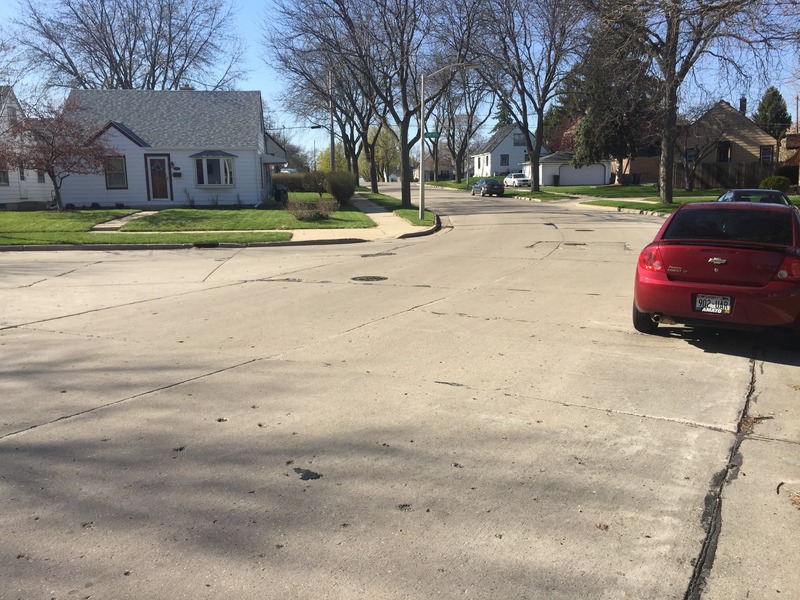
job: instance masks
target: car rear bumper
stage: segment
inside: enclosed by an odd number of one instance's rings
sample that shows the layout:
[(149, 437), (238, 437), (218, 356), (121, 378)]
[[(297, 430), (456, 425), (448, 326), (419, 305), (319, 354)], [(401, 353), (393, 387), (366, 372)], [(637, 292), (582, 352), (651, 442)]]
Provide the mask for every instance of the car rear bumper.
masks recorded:
[[(800, 329), (800, 284), (789, 282), (771, 281), (764, 287), (736, 287), (673, 281), (648, 273), (644, 274), (638, 269), (634, 289), (634, 302), (640, 312), (658, 315), (667, 320), (686, 323), (701, 322), (711, 324), (759, 327), (786, 327)], [(729, 314), (704, 313), (694, 309), (694, 303), (697, 293), (713, 296), (726, 296), (731, 298), (731, 310)]]

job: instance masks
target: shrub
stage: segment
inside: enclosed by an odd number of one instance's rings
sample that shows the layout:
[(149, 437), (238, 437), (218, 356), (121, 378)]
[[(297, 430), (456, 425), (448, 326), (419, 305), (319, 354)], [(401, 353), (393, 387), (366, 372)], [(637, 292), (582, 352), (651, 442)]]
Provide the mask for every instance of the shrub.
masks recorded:
[(334, 171), (327, 174), (326, 183), (326, 190), (341, 204), (347, 204), (352, 197), (356, 188), (356, 182), (353, 174), (341, 171)]
[(774, 175), (782, 176), (787, 177), (790, 181), (793, 186), (798, 184), (798, 165), (784, 165), (775, 169)]
[(319, 171), (313, 171), (303, 174), (303, 189), (300, 191), (313, 192), (319, 194), (320, 200), (326, 189), (325, 178), (325, 174)]
[(289, 200), (286, 204), (286, 210), (296, 218), (302, 221), (310, 221), (330, 218), (328, 217), (338, 209), (338, 202), (334, 199), (322, 198), (316, 201)]
[(305, 173), (277, 173), (273, 175), (273, 180), (276, 185), (279, 184), (284, 185), (289, 192), (298, 192), (305, 191), (304, 184)]
[(759, 185), (763, 189), (773, 189), (781, 191), (785, 193), (789, 191), (791, 184), (789, 178), (777, 175), (773, 175), (762, 180)]

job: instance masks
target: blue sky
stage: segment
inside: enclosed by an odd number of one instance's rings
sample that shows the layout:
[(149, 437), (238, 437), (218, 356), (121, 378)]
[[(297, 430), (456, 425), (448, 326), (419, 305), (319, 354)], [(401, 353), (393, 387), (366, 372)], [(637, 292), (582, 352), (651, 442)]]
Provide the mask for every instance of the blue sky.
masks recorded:
[[(264, 100), (277, 126), (300, 127), (308, 124), (299, 122), (291, 115), (285, 112), (282, 91), (285, 85), (281, 72), (267, 65), (261, 57), (264, 52), (261, 43), (263, 21), (272, 4), (272, 0), (233, 0), (237, 13), (237, 33), (246, 41), (247, 49), (245, 68), (250, 72), (246, 78), (238, 84), (238, 89), (261, 91)], [(307, 130), (299, 128), (289, 131), (292, 141), (311, 150), (315, 144), (318, 151), (329, 146), (329, 134), (323, 130)], [(787, 104), (790, 114), (796, 119), (796, 98), (800, 90), (800, 85), (788, 76), (780, 80), (776, 79), (771, 83), (779, 88)], [(17, 3), (12, 0), (0, 0), (0, 23), (7, 23), (13, 18), (18, 16)], [(748, 117), (754, 113), (764, 89), (750, 89), (748, 93)], [(730, 90), (720, 93), (716, 100), (724, 99), (737, 108), (742, 91)], [(690, 87), (685, 85), (684, 93), (690, 93)]]
[[(307, 125), (304, 123), (298, 123), (293, 116), (283, 111), (284, 104), (281, 91), (284, 87), (280, 72), (265, 64), (261, 57), (264, 51), (261, 46), (262, 23), (265, 13), (271, 5), (271, 0), (233, 0), (236, 11), (236, 32), (245, 40), (247, 47), (246, 62), (244, 66), (249, 72), (246, 78), (239, 82), (238, 89), (261, 91), (264, 101), (277, 126), (292, 127)], [(325, 131), (294, 129), (289, 132), (293, 142), (312, 150), (315, 142), (318, 151), (330, 144), (328, 135)], [(0, 1), (0, 23), (8, 23), (19, 15), (16, 1)]]

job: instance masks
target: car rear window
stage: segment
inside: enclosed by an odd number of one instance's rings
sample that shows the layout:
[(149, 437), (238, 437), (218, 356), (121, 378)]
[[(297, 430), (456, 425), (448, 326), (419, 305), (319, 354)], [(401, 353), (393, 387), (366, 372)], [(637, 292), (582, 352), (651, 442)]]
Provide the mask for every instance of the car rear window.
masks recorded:
[(792, 213), (788, 211), (725, 210), (709, 209), (682, 210), (676, 213), (662, 237), (665, 240), (688, 240), (733, 241), (774, 244), (788, 246), (794, 245), (792, 219)]

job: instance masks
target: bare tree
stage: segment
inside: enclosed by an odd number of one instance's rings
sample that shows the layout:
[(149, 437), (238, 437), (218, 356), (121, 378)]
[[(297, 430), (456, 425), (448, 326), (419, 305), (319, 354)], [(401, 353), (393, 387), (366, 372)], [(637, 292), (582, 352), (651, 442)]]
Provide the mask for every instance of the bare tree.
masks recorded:
[[(265, 22), (265, 31), (262, 41), (267, 50), (264, 61), (281, 71), (288, 82), (287, 102), (289, 112), (330, 129), (332, 124), (342, 142), (349, 167), (355, 175), (359, 175), (361, 152), (365, 153), (368, 160), (373, 191), (378, 192), (374, 161), (374, 137), (369, 135), (370, 129), (381, 121), (371, 87), (359, 71), (354, 69), (354, 63), (338, 59), (348, 39), (339, 40), (339, 52), (330, 52), (337, 43), (335, 39), (319, 32), (316, 27), (306, 28), (303, 23), (297, 23), (298, 16), (294, 5), (281, 5), (277, 13), (271, 10)], [(287, 37), (285, 33), (287, 27), (295, 30), (295, 35)]]
[(217, 90), (229, 88), (243, 73), (237, 68), (244, 51), (242, 42), (233, 32), (234, 12), (226, 0), (64, 0), (54, 6), (35, 0), (26, 0), (16, 24), (21, 30), (20, 42), (36, 64), (47, 73), (49, 86), (88, 89), (126, 89), (173, 90), (185, 86)]
[[(640, 46), (651, 59), (661, 84), (664, 114), (661, 129), (661, 151), (659, 181), (661, 202), (672, 203), (679, 94), (682, 86), (698, 64), (707, 59), (729, 74), (746, 79), (758, 72), (764, 73), (773, 51), (783, 43), (796, 38), (796, 3), (791, 0), (648, 0), (585, 0), (598, 18), (625, 31), (633, 42)], [(787, 10), (791, 10), (795, 18), (788, 18)]]
[(64, 179), (73, 174), (91, 174), (102, 172), (106, 165), (108, 158), (116, 154), (99, 136), (100, 130), (98, 124), (87, 121), (74, 100), (68, 99), (60, 108), (50, 102), (37, 108), (27, 107), (25, 115), (17, 120), (8, 137), (0, 144), (0, 161), (10, 164), (22, 165), (27, 169), (41, 171), (47, 174), (53, 186), (55, 204), (58, 210), (64, 210), (60, 192)]
[[(292, 43), (297, 42), (297, 58), (308, 58), (319, 52), (329, 59), (336, 80), (348, 78), (358, 81), (364, 97), (371, 103), (374, 110), (399, 136), (401, 152), (402, 205), (411, 207), (412, 150), (422, 134), (413, 127), (419, 115), (420, 100), (419, 96), (420, 78), (423, 73), (434, 73), (443, 65), (463, 63), (466, 56), (465, 44), (445, 40), (443, 0), (284, 0), (276, 7), (281, 31), (292, 31)], [(427, 101), (431, 107), (454, 74), (450, 72), (428, 87)]]
[[(457, 73), (451, 85), (442, 97), (438, 110), (446, 145), (454, 161), (456, 182), (460, 183), (465, 173), (465, 167), (469, 152), (470, 143), (477, 132), (491, 116), (491, 100), (487, 109), (487, 99), (491, 99), (493, 95), (476, 70), (462, 70)], [(482, 106), (484, 116), (478, 115)]]
[(480, 40), (479, 59), (483, 66), (481, 72), (487, 77), (486, 82), (494, 88), (502, 105), (522, 132), (531, 164), (532, 176), (531, 190), (540, 191), (539, 162), (542, 146), (545, 109), (562, 87), (582, 42), (582, 28), (585, 18), (576, 0), (489, 0), (487, 6), (488, 14), (484, 21), (487, 26), (487, 34)]

